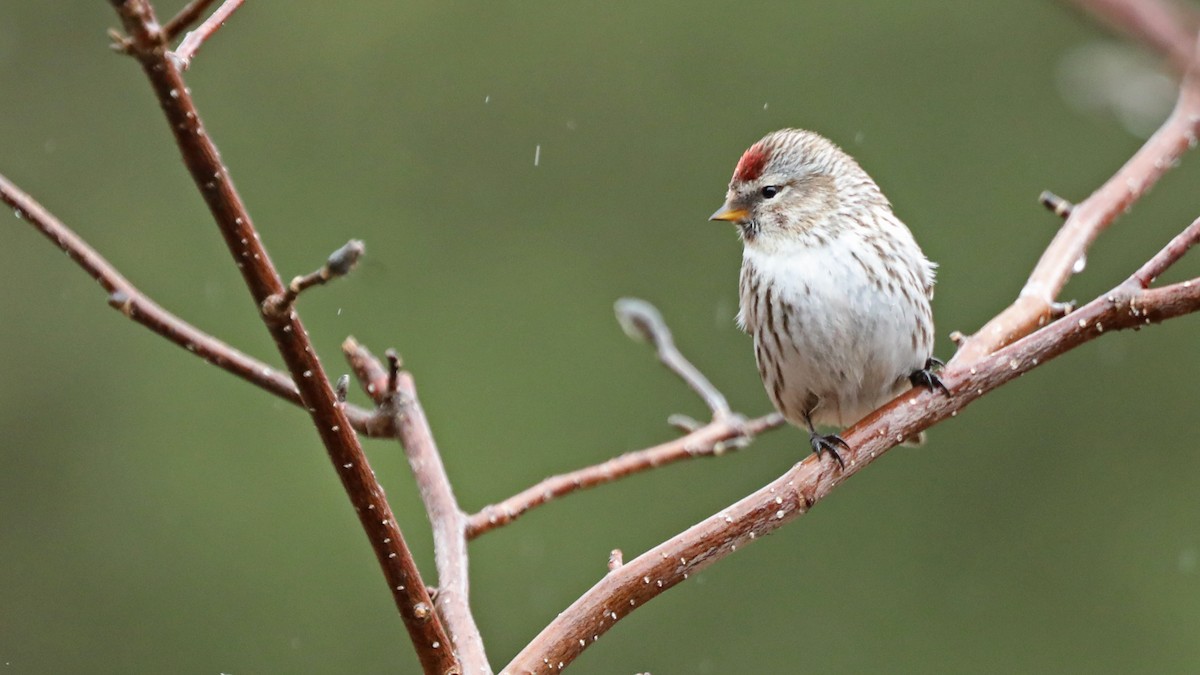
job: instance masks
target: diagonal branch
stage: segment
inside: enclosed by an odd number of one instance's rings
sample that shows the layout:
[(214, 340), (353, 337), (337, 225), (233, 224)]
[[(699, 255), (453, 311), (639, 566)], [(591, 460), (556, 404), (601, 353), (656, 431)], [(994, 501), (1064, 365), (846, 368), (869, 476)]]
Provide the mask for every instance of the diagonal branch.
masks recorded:
[(851, 446), (845, 455), (845, 469), (820, 456), (810, 457), (764, 488), (623, 565), (610, 565), (610, 573), (559, 615), (501, 672), (514, 674), (539, 672), (547, 668), (561, 670), (624, 616), (690, 575), (806, 512), (849, 477), (910, 436), (956, 414), (975, 399), (1063, 353), (1112, 330), (1135, 328), (1200, 310), (1200, 278), (1150, 290), (1144, 287), (1174, 263), (1200, 238), (1200, 220), (1190, 226), (1123, 283), (1069, 315), (1058, 317), (1054, 300), (1088, 246), (1117, 215), (1138, 199), (1187, 148), (1195, 145), (1200, 115), (1200, 93), (1194, 80), (1200, 73), (1200, 50), (1198, 46), (1173, 114), (1158, 132), (1110, 181), (1080, 206), (1071, 209), (1066, 223), (1039, 262), (1017, 303), (997, 316), (963, 347), (941, 375), (952, 396), (926, 389), (907, 391), (842, 434)]
[(1200, 42), (1192, 53), (1192, 64), (1180, 87), (1180, 93), (1174, 110), (1157, 132), (1099, 189), (1072, 209), (1069, 216), (1038, 262), (1016, 301), (982, 327), (962, 345), (952, 362), (969, 363), (1033, 331), (1051, 320), (1056, 299), (1095, 239), (1124, 212), (1147, 192), (1167, 170), (1175, 166), (1186, 151), (1196, 145), (1200, 129)]
[[(196, 29), (187, 33), (178, 48), (172, 53), (180, 70), (187, 70), (198, 49), (221, 28), (226, 20), (243, 4), (244, 0), (226, 0), (223, 4), (207, 19)], [(164, 38), (164, 43), (170, 41), (170, 32)]]
[(204, 12), (215, 0), (192, 0), (164, 25), (163, 29), (165, 42), (171, 42), (199, 19)]
[(1070, 0), (1086, 13), (1115, 29), (1140, 41), (1164, 56), (1179, 73), (1186, 72), (1190, 63), (1196, 32), (1200, 27), (1200, 18), (1193, 9), (1178, 4), (1169, 0)]
[(1146, 289), (1171, 266), (1181, 258), (1189, 249), (1200, 241), (1200, 219), (1197, 219), (1181, 233), (1174, 238), (1161, 250), (1137, 271), (1127, 282), (1136, 284), (1138, 288)]
[[(430, 673), (461, 673), (439, 618), (427, 609), (432, 605), (427, 590), (387, 501), (327, 377), (295, 309), (277, 317), (263, 312), (262, 318), (289, 370), (337, 473), (374, 550), (423, 668)], [(284, 293), (285, 288), (220, 157), (199, 116), (176, 62), (167, 55), (165, 38), (148, 0), (110, 0), (129, 35), (130, 51), (143, 68), (169, 124), (184, 161), (219, 228), (257, 308), (272, 295)]]
[[(620, 620), (650, 600), (704, 568), (804, 514), (846, 480), (905, 439), (953, 415), (983, 395), (1063, 353), (1113, 330), (1136, 328), (1200, 310), (1200, 278), (1159, 289), (1141, 290), (1135, 276), (1064, 318), (977, 361), (947, 367), (940, 377), (954, 394), (951, 398), (925, 388), (908, 391), (842, 434), (851, 447), (843, 455), (845, 470), (827, 457), (811, 456), (765, 487), (613, 570), (558, 616), (502, 670), (504, 674), (543, 672), (546, 664), (560, 671)], [(1180, 257), (1187, 246), (1177, 237), (1155, 259), (1163, 269)], [(1200, 235), (1200, 227), (1193, 223), (1182, 237), (1193, 244)]]
[(679, 377), (700, 396), (716, 419), (729, 417), (733, 414), (724, 395), (689, 361), (685, 358), (675, 345), (673, 337), (659, 311), (649, 302), (635, 298), (622, 298), (615, 303), (614, 309), (619, 323), (630, 338), (647, 342), (653, 345), (660, 362)]
[(730, 419), (716, 419), (684, 436), (650, 448), (627, 453), (598, 464), (548, 478), (494, 505), (489, 505), (468, 518), (467, 536), (472, 539), (512, 522), (531, 509), (568, 494), (618, 480), (627, 476), (683, 460), (707, 456), (719, 456), (729, 449), (743, 446), (747, 439), (784, 425), (783, 417), (775, 412), (752, 420), (736, 423)]
[[(198, 329), (160, 306), (131, 283), (106, 259), (34, 199), (0, 174), (0, 200), (12, 207), (18, 216), (27, 221), (62, 250), (109, 293), (109, 304), (129, 318), (207, 362), (229, 372), (266, 391), (298, 406), (302, 405), (299, 392), (289, 376)], [(369, 435), (380, 435), (372, 422), (373, 414), (356, 406), (347, 406), (345, 412), (354, 428)]]
[(531, 509), (573, 492), (611, 482), (630, 475), (686, 459), (721, 455), (748, 445), (757, 435), (784, 425), (782, 415), (772, 413), (749, 421), (731, 410), (724, 395), (677, 349), (670, 331), (658, 310), (650, 303), (641, 299), (623, 298), (614, 303), (618, 321), (629, 337), (652, 344), (660, 361), (696, 392), (710, 409), (712, 420), (703, 425), (681, 415), (672, 416), (670, 422), (684, 429), (686, 435), (654, 447), (627, 453), (601, 463), (548, 478), (497, 504), (489, 505), (469, 517), (466, 533), (470, 539), (512, 522)]

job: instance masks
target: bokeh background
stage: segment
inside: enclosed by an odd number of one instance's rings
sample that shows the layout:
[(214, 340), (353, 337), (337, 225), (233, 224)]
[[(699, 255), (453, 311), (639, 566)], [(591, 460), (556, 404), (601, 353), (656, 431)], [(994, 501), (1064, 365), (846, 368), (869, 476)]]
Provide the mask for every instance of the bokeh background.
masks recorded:
[[(844, 145), (882, 185), (941, 271), (935, 307), (941, 356), (951, 356), (950, 330), (971, 331), (1012, 299), (1059, 222), (1034, 201), (1043, 188), (1078, 201), (1113, 173), (1168, 110), (1172, 88), (1151, 59), (1053, 0), (759, 3), (579, 2), (248, 3), (199, 55), (187, 80), (275, 259), (287, 276), (310, 270), (350, 236), (366, 240), (369, 259), (350, 279), (306, 295), (300, 309), (332, 374), (344, 372), (337, 345), (350, 333), (378, 351), (396, 346), (415, 375), (462, 505), (473, 511), (545, 477), (672, 437), (667, 414), (705, 414), (696, 398), (617, 328), (610, 306), (622, 295), (658, 304), (685, 352), (749, 415), (767, 411), (748, 339), (733, 327), (740, 246), (731, 227), (707, 222), (740, 152), (769, 129), (813, 127)], [(572, 666), (575, 673), (898, 672), (1196, 672), (1200, 667), (1200, 459), (1196, 449), (1200, 316), (1134, 333), (1110, 334), (1000, 389), (933, 431), (926, 448), (894, 451), (802, 519), (703, 572), (620, 623)], [(9, 217), (0, 251), (0, 660), (6, 672), (351, 673), (416, 672), (417, 664), (368, 546), (305, 415), (164, 342), (110, 310), (97, 286), (25, 223)], [(105, 29), (118, 23), (106, 2), (0, 2), (0, 170), (45, 203), (158, 301), (204, 329), (273, 363), (278, 361), (134, 62), (108, 52)], [(496, 668), (601, 575), (613, 547), (631, 557), (775, 478), (808, 452), (803, 433), (779, 429), (737, 455), (673, 466), (562, 500), (472, 544), (472, 601)], [(1198, 160), (1191, 157), (1099, 242), (1064, 296), (1085, 300), (1112, 286), (1200, 213)], [(366, 448), (427, 574), (433, 580), (428, 527), (398, 447), (373, 440)], [(1200, 274), (1196, 258), (1171, 275)], [(184, 3), (159, 2), (164, 17)]]

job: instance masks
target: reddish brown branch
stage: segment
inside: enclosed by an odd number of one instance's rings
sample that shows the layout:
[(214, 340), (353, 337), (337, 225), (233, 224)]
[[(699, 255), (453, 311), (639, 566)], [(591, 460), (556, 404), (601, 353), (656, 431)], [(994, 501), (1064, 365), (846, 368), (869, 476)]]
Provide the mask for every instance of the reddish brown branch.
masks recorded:
[(784, 424), (782, 417), (775, 413), (747, 421), (738, 421), (730, 418), (716, 419), (684, 436), (654, 447), (627, 453), (598, 464), (548, 478), (497, 504), (487, 506), (468, 518), (467, 536), (472, 539), (496, 528), (509, 524), (531, 509), (573, 492), (608, 483), (633, 474), (687, 459), (710, 456), (718, 456), (731, 449), (736, 449), (755, 436)]
[[(1146, 325), (1200, 310), (1200, 279), (1159, 289), (1140, 290), (1133, 278), (1066, 317), (978, 361), (944, 369), (941, 378), (954, 394), (952, 398), (923, 388), (907, 392), (842, 434), (852, 449), (844, 451), (845, 470), (827, 457), (810, 456), (767, 486), (634, 559), (615, 568), (549, 624), (502, 672), (515, 675), (562, 669), (617, 622), (658, 595), (707, 566), (807, 512), (836, 487), (903, 440), (953, 415), (977, 398), (1057, 356), (1107, 332)], [(1181, 253), (1174, 240), (1168, 247), (1173, 262)]]
[(490, 505), (468, 518), (467, 537), (472, 538), (512, 522), (529, 510), (571, 493), (617, 480), (630, 475), (686, 459), (720, 455), (745, 446), (757, 435), (783, 425), (783, 417), (774, 413), (749, 421), (732, 411), (723, 395), (676, 347), (672, 334), (658, 310), (649, 302), (634, 298), (624, 298), (617, 301), (614, 308), (619, 323), (630, 338), (651, 343), (661, 363), (686, 383), (704, 402), (712, 414), (711, 422), (704, 425), (681, 415), (673, 415), (668, 421), (685, 431), (685, 436), (651, 448), (627, 453), (599, 464), (548, 478), (495, 505)]
[(323, 285), (352, 271), (365, 252), (365, 246), (361, 240), (352, 239), (346, 244), (334, 251), (320, 268), (307, 274), (294, 277), (283, 293), (270, 296), (263, 302), (262, 311), (277, 317), (289, 310), (301, 293), (315, 286)]
[(1131, 277), (1130, 281), (1137, 284), (1141, 288), (1147, 288), (1172, 265), (1200, 240), (1200, 219), (1197, 220), (1175, 237), (1161, 250), (1145, 264)]
[[(440, 620), (426, 609), (432, 602), (382, 490), (373, 473), (296, 312), (292, 310), (280, 318), (263, 314), (264, 322), (279, 350), (378, 559), (423, 668), (432, 673), (461, 673)], [(211, 212), (242, 275), (257, 308), (268, 298), (285, 290), (283, 284), (217, 151), (202, 123), (175, 61), (168, 57), (166, 40), (148, 0), (110, 0), (128, 33), (131, 53), (139, 61), (165, 114), (184, 161)]]
[(385, 368), (366, 348), (351, 337), (343, 341), (343, 352), (365, 390), (379, 406), (380, 414), (390, 417), (413, 473), (432, 528), (438, 579), (437, 608), (447, 628), (465, 673), (491, 673), (481, 635), (470, 609), (467, 540), (467, 516), (459, 506), (416, 391), (414, 380), (410, 374), (401, 370), (399, 357), (391, 349), (387, 352), (389, 367)]
[(1094, 241), (1115, 219), (1148, 191), (1166, 171), (1175, 166), (1186, 151), (1196, 145), (1200, 127), (1200, 48), (1193, 50), (1193, 66), (1184, 78), (1177, 103), (1171, 115), (1153, 136), (1102, 187), (1072, 209), (1070, 215), (1041, 257), (1016, 301), (986, 324), (963, 344), (951, 362), (972, 362), (1048, 323), (1051, 319), (1055, 300)]
[[(4, 177), (0, 175), (0, 200), (12, 207), (17, 215), (27, 221), (63, 251), (108, 292), (109, 304), (129, 318), (207, 362), (229, 372), (270, 393), (299, 406), (301, 402), (299, 392), (289, 376), (198, 329), (160, 306), (131, 283), (99, 253), (34, 199)], [(373, 417), (372, 413), (348, 404), (345, 411), (355, 429), (370, 435), (369, 423)]]
[[(1094, 239), (1125, 209), (1143, 195), (1196, 138), (1200, 117), (1193, 65), (1171, 119), (1107, 184), (1074, 209), (1035, 269), (1017, 302), (968, 340), (941, 378), (956, 394), (949, 398), (922, 390), (906, 393), (844, 434), (852, 446), (844, 472), (818, 457), (802, 462), (772, 484), (625, 565), (615, 555), (608, 576), (547, 627), (510, 665), (506, 673), (560, 669), (621, 617), (696, 571), (808, 510), (842, 482), (904, 438), (956, 413), (976, 398), (1064, 352), (1109, 331), (1144, 325), (1200, 309), (1200, 278), (1152, 290), (1146, 287), (1200, 238), (1199, 219), (1119, 287), (1059, 321), (1055, 299)], [(385, 570), (396, 599), (424, 667), (430, 672), (458, 672), (439, 625), (439, 614), (452, 630), (457, 649), (479, 637), (467, 604), (465, 541), (556, 496), (686, 457), (718, 453), (726, 442), (743, 440), (782, 423), (776, 415), (745, 422), (733, 415), (719, 392), (677, 353), (666, 329), (648, 332), (664, 363), (692, 385), (713, 411), (714, 421), (675, 441), (549, 480), (467, 520), (455, 500), (410, 376), (394, 364), (389, 374), (378, 364), (357, 369), (382, 408), (365, 426), (384, 424), (402, 437), (434, 528), (442, 590), (435, 615), (389, 509), (349, 427), (343, 407), (321, 368), (289, 300), (263, 316), (296, 382), (289, 389), (278, 382), (254, 383), (308, 408)], [(112, 0), (132, 37), (119, 43), (141, 62), (166, 113), (187, 164), (260, 307), (287, 294), (201, 124), (178, 72), (242, 0), (229, 0), (171, 56), (166, 43), (211, 3), (194, 1), (161, 31), (146, 0)], [(1124, 27), (1168, 54), (1183, 53), (1175, 29), (1163, 22), (1165, 3), (1110, 0), (1075, 0), (1079, 4), (1118, 18)], [(107, 285), (112, 304), (132, 316), (160, 309), (142, 295)], [(39, 228), (75, 257), (87, 245), (64, 241)], [(75, 259), (104, 285), (110, 274), (97, 275), (91, 256)], [(480, 639), (475, 663), (487, 668)], [(233, 350), (217, 341), (213, 354)], [(169, 337), (180, 332), (173, 327), (158, 330)], [(422, 645), (430, 631), (441, 639)], [(638, 332), (650, 324), (635, 317)], [(189, 338), (171, 338), (187, 347)], [(382, 514), (382, 529), (372, 523)]]
[[(1071, 314), (1055, 319), (1061, 306), (1053, 301), (1091, 242), (1122, 211), (1138, 199), (1188, 147), (1195, 145), (1200, 115), (1200, 97), (1195, 82), (1200, 66), (1193, 65), (1185, 78), (1177, 107), (1163, 127), (1114, 177), (1086, 201), (1075, 208), (1033, 272), (1020, 299), (967, 342), (941, 376), (953, 397), (921, 388), (907, 392), (842, 434), (852, 447), (844, 454), (845, 470), (822, 456), (809, 457), (770, 485), (625, 564), (610, 566), (610, 573), (547, 626), (502, 672), (514, 674), (561, 670), (621, 618), (695, 572), (804, 513), (844, 481), (903, 440), (963, 409), (967, 404), (1029, 370), (1108, 331), (1141, 326), (1200, 310), (1200, 278), (1149, 291), (1143, 287), (1184, 254), (1200, 235), (1200, 225), (1194, 223), (1124, 283)], [(1194, 53), (1200, 62), (1200, 47)]]
[(203, 12), (216, 0), (192, 0), (164, 25), (163, 30), (165, 42), (170, 42), (194, 23), (199, 20)]
[[(172, 54), (180, 70), (187, 70), (198, 49), (221, 28), (226, 20), (243, 4), (244, 0), (226, 0), (217, 10), (196, 29), (187, 33), (179, 46)], [(168, 31), (163, 40), (164, 44), (171, 39), (171, 35)]]

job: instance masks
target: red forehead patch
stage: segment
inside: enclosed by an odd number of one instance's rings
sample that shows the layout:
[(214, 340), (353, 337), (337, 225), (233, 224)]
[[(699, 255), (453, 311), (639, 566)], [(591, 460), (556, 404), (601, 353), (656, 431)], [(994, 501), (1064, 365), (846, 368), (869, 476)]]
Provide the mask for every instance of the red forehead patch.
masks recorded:
[(738, 163), (733, 176), (734, 180), (743, 182), (754, 180), (761, 176), (769, 156), (769, 152), (759, 143), (755, 143), (743, 154)]

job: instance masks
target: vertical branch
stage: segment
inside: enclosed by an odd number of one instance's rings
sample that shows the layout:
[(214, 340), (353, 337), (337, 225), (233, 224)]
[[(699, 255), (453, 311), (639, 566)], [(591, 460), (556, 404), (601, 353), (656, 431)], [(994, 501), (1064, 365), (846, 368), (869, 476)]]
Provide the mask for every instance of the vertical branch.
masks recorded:
[[(383, 492), (372, 471), (295, 310), (290, 310), (279, 316), (261, 315), (288, 369), (373, 548), (423, 668), (428, 673), (461, 673), (439, 619), (429, 610), (432, 602)], [(214, 145), (203, 126), (177, 65), (169, 58), (164, 35), (147, 0), (110, 0), (129, 35), (129, 51), (140, 63), (165, 114), (184, 161), (215, 220), (258, 308), (271, 296), (286, 290)]]
[(467, 517), (458, 505), (423, 409), (417, 396), (414, 380), (408, 372), (401, 372), (397, 381), (395, 423), (405, 454), (417, 480), (418, 488), (432, 526), (436, 565), (438, 573), (438, 591), (436, 605), (450, 633), (465, 673), (491, 673), (482, 638), (470, 609), (467, 543)]
[(432, 527), (438, 579), (437, 607), (451, 636), (465, 673), (491, 673), (481, 635), (470, 609), (467, 540), (468, 518), (458, 504), (427, 419), (418, 398), (414, 380), (408, 372), (402, 371), (399, 357), (390, 349), (387, 353), (389, 366), (386, 371), (376, 357), (352, 336), (343, 341), (343, 352), (366, 393), (379, 405), (379, 414), (390, 418), (390, 425), (399, 439), (415, 479)]

